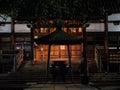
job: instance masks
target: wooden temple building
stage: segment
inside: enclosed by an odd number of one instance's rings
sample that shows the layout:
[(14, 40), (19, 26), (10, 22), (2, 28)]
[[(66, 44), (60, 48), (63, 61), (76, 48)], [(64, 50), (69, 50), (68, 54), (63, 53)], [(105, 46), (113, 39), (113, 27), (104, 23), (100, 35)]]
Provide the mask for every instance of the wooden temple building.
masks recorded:
[[(34, 39), (39, 38), (45, 36), (47, 36), (52, 33), (56, 30), (56, 27), (51, 27), (53, 28), (44, 27), (46, 28), (35, 28), (32, 33), (32, 36), (30, 32), (25, 32), (25, 29), (24, 32), (19, 32), (19, 33), (14, 31), (9, 33), (10, 32), (0, 33), (0, 39), (1, 45), (0, 43), (1, 53), (6, 53), (12, 49), (16, 51), (22, 48), (24, 49), (24, 60), (31, 60), (32, 57), (33, 62), (36, 62), (47, 61), (48, 57), (48, 51), (49, 47), (45, 42), (47, 42), (43, 40), (40, 45), (35, 43)], [(107, 50), (108, 55), (107, 60), (108, 58), (109, 63), (116, 63), (116, 64), (111, 66), (115, 67), (113, 66), (118, 67), (120, 66), (116, 66), (117, 63), (119, 63), (119, 41), (119, 35), (120, 35), (119, 31), (117, 32), (105, 32), (105, 30), (103, 31), (95, 31), (89, 32), (89, 29), (86, 33), (86, 54), (87, 60), (89, 63), (93, 63), (96, 64), (97, 67), (100, 68), (100, 63), (105, 61), (105, 48), (108, 48), (108, 52)], [(53, 60), (68, 60), (69, 56), (68, 55), (67, 49), (68, 51), (67, 45), (62, 44), (64, 42), (64, 41), (59, 44), (54, 44), (51, 46), (50, 59)], [(81, 42), (81, 44), (74, 44), (70, 45), (71, 56), (71, 60), (76, 62), (80, 62), (81, 57), (84, 50), (84, 41)], [(76, 37), (84, 39), (83, 37), (84, 35), (83, 29), (82, 27), (78, 27), (74, 26), (76, 27), (62, 27), (62, 30), (67, 33), (68, 33), (68, 35), (76, 36)], [(102, 27), (106, 27), (106, 24), (109, 24), (104, 22)], [(105, 41), (105, 40), (105, 36), (107, 39), (107, 47)], [(59, 36), (64, 37), (62, 34)], [(1, 27), (5, 27), (3, 26), (1, 25)], [(117, 71), (119, 71), (119, 68), (118, 69)], [(65, 40), (67, 38), (66, 36)], [(11, 27), (12, 29), (12, 24)], [(72, 22), (71, 20), (70, 22)], [(70, 42), (72, 42), (71, 40)], [(12, 45), (13, 43), (13, 47)], [(112, 71), (114, 71), (113, 69)], [(27, 25), (26, 26), (27, 28)], [(13, 36), (15, 37), (12, 37)], [(42, 43), (43, 41), (43, 44)], [(13, 48), (14, 46), (14, 49)]]
[[(20, 65), (23, 61), (31, 61), (32, 64), (37, 64), (45, 62), (45, 63), (47, 67), (47, 73), (48, 75), (50, 65), (51, 65), (53, 61), (64, 61), (69, 65), (70, 69), (77, 71), (81, 62), (82, 55), (84, 52), (84, 61), (85, 63), (84, 68), (85, 74), (91, 73), (102, 72), (120, 72), (120, 18), (120, 8), (116, 4), (118, 3), (112, 3), (112, 0), (104, 0), (106, 1), (102, 0), (104, 2), (97, 3), (97, 5), (93, 7), (91, 6), (89, 7), (95, 8), (99, 6), (103, 5), (103, 8), (101, 8), (102, 12), (98, 14), (97, 10), (98, 8), (93, 11), (96, 11), (94, 15), (92, 14), (94, 16), (89, 16), (89, 13), (86, 19), (87, 21), (88, 22), (84, 22), (84, 21), (83, 17), (73, 18), (72, 19), (68, 16), (64, 16), (64, 12), (62, 18), (60, 18), (61, 22), (56, 21), (60, 19), (56, 17), (42, 19), (37, 16), (36, 18), (31, 15), (33, 17), (29, 17), (29, 14), (25, 14), (28, 16), (23, 17), (23, 13), (20, 13), (20, 17), (10, 17), (10, 20), (9, 20), (5, 22), (1, 20), (0, 23), (0, 73), (8, 72), (10, 70), (8, 69), (4, 69), (7, 68), (12, 61), (12, 66), (8, 68), (12, 68), (14, 72)], [(96, 0), (93, 0), (92, 4), (90, 2), (90, 5), (96, 4)], [(105, 11), (103, 10), (102, 10), (104, 7)], [(25, 13), (30, 13), (29, 11), (27, 12)], [(76, 16), (78, 15), (75, 12)], [(19, 27), (18, 29), (17, 31), (17, 27)], [(21, 11), (19, 12), (22, 12), (22, 8)]]

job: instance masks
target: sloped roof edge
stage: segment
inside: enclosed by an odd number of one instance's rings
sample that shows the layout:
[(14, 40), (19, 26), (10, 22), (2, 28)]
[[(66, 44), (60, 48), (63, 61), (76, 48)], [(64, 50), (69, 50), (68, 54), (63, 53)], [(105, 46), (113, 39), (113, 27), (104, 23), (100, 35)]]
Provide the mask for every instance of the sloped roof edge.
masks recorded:
[(34, 41), (38, 44), (45, 44), (49, 45), (53, 44), (60, 45), (73, 44), (81, 44), (83, 41), (83, 39), (76, 36), (71, 35), (67, 33), (62, 30), (57, 29), (57, 30), (50, 34), (37, 39), (34, 39)]

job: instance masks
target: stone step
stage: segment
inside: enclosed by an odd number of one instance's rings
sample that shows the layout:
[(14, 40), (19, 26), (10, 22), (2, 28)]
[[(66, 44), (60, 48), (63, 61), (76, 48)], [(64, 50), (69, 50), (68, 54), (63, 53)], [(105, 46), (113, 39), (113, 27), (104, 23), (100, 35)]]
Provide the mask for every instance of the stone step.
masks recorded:
[(89, 78), (90, 78), (90, 81), (120, 81), (120, 74), (116, 73), (96, 73), (92, 75), (92, 73)]

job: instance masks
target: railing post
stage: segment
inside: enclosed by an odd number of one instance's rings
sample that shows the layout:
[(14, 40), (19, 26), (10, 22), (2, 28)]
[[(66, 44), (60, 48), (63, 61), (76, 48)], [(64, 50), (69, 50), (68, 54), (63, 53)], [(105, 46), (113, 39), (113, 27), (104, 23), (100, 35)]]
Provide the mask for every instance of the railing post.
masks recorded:
[(14, 53), (14, 57), (13, 68), (13, 72), (16, 72), (16, 63), (17, 65), (16, 60), (16, 55)]

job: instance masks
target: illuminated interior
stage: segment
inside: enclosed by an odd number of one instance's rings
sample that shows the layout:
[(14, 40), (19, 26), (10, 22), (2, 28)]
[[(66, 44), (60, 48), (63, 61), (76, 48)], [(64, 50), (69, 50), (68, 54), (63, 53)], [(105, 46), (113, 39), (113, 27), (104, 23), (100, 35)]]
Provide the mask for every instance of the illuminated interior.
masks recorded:
[[(50, 59), (53, 60), (68, 60), (68, 50), (66, 45), (52, 45), (50, 55)], [(48, 45), (34, 45), (35, 53), (35, 61), (46, 61), (48, 57)], [(82, 51), (84, 50), (82, 49), (83, 45), (81, 44), (82, 45), (77, 44), (79, 45), (70, 45), (71, 55), (71, 60), (80, 60)], [(35, 28), (34, 33), (34, 38), (43, 37), (41, 36), (47, 35), (55, 31), (56, 29), (56, 27), (52, 27), (50, 28), (43, 27), (39, 28)], [(74, 36), (82, 37), (82, 28), (78, 27), (71, 27), (69, 28), (65, 27), (61, 27), (63, 28), (61, 29), (69, 34), (76, 35)], [(74, 24), (79, 24), (79, 22), (77, 21), (64, 21), (66, 20), (62, 21), (65, 23)], [(54, 24), (55, 21), (52, 21), (51, 19), (50, 23), (53, 24)], [(38, 23), (37, 24), (38, 26)]]

